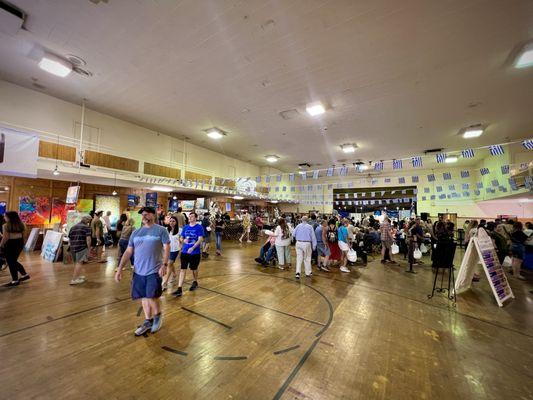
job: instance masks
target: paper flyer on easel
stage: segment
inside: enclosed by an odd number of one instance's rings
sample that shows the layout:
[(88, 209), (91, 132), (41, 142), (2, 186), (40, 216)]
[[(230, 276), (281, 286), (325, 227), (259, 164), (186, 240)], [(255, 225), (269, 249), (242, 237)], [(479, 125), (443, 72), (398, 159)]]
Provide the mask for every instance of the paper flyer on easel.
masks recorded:
[(498, 305), (502, 307), (505, 301), (514, 297), (503, 268), (499, 261), (491, 239), (484, 229), (479, 229), (477, 236), (471, 239), (464, 255), (459, 272), (457, 276), (455, 287), (456, 293), (460, 294), (470, 288), (475, 271), (476, 264), (480, 263), (484, 270)]

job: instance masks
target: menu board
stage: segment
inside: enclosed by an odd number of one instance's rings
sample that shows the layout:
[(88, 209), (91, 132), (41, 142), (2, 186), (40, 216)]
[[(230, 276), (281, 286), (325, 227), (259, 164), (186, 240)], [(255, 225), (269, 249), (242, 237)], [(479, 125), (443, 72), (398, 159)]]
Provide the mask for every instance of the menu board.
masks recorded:
[(458, 294), (470, 288), (475, 269), (476, 263), (481, 263), (486, 275), (498, 305), (502, 307), (504, 302), (509, 299), (514, 297), (503, 268), (499, 261), (491, 239), (484, 229), (479, 229), (476, 237), (472, 238), (469, 243), (462, 262), (456, 281), (455, 289)]

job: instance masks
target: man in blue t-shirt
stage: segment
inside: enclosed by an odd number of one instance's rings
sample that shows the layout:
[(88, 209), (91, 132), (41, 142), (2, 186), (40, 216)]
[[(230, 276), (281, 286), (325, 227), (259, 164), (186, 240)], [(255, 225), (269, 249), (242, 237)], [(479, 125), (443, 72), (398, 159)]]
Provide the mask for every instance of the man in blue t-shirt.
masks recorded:
[(165, 274), (170, 250), (170, 240), (168, 232), (162, 225), (156, 225), (156, 210), (152, 207), (143, 207), (139, 212), (142, 216), (143, 226), (131, 234), (127, 249), (122, 256), (115, 277), (116, 282), (121, 281), (123, 265), (129, 261), (131, 257), (135, 254), (135, 270), (132, 282), (132, 299), (141, 299), (146, 321), (134, 331), (136, 336), (141, 336), (150, 330), (153, 334), (161, 328), (162, 322), (161, 310), (159, 298), (162, 294), (162, 278)]
[(194, 280), (189, 290), (192, 291), (196, 290), (198, 286), (198, 268), (201, 257), (201, 244), (204, 238), (205, 233), (201, 224), (197, 223), (197, 215), (194, 211), (189, 214), (189, 224), (185, 225), (182, 230), (180, 240), (183, 244), (183, 245), (180, 257), (181, 263), (181, 268), (178, 281), (178, 287), (176, 291), (172, 293), (174, 296), (178, 297), (182, 296), (182, 288), (184, 280), (186, 276), (186, 272), (188, 268), (193, 272)]

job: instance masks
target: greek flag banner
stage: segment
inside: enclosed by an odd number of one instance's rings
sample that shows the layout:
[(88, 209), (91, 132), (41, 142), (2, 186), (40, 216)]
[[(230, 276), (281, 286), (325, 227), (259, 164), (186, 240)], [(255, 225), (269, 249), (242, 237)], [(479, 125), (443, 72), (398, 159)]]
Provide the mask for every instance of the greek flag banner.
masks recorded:
[(383, 161), (377, 161), (374, 165), (374, 170), (378, 171), (382, 171), (383, 169), (384, 164)]
[(436, 155), (436, 159), (437, 163), (444, 163), (446, 159), (447, 156), (446, 153), (440, 153)]
[(424, 193), (430, 193), (430, 188), (426, 188), (428, 187), (424, 188)]
[(416, 157), (412, 157), (412, 159), (411, 159), (413, 167), (422, 167), (422, 157), (420, 156), (414, 156)]
[(258, 175), (255, 179), (256, 183), (260, 183), (261, 181), (261, 177), (259, 176)]
[(412, 176), (412, 183), (418, 183), (419, 181), (419, 177), (417, 176)]
[(508, 174), (509, 174), (510, 170), (510, 166), (508, 165), (502, 165), (501, 168), (501, 172), (503, 175)]
[(282, 175), (280, 174), (276, 176), (278, 177), (276, 178), (277, 182), (281, 182), (282, 178)]
[(393, 168), (394, 170), (398, 169), (402, 169), (403, 167), (403, 165), (402, 160), (393, 160)]
[(508, 181), (512, 190), (518, 190), (518, 187), (514, 178), (509, 178)]
[(455, 191), (455, 185), (453, 184), (451, 185), (449, 185), (448, 188), (450, 191)]
[(436, 189), (437, 192), (442, 192), (442, 186), (437, 186)]
[(435, 176), (434, 174), (431, 174), (427, 175), (427, 177), (429, 182), (434, 182), (435, 180)]
[(533, 139), (527, 139), (522, 142), (523, 147), (528, 150), (533, 150)]
[(465, 149), (464, 151), (463, 149), (461, 153), (463, 158), (474, 158), (474, 150), (472, 149)]
[(294, 173), (290, 173), (289, 176), (289, 181), (293, 182), (295, 178), (295, 174)]
[(442, 174), (444, 175), (443, 176), (444, 180), (451, 180), (452, 177), (450, 172), (446, 172)]
[(398, 180), (400, 184), (404, 184), (405, 183), (405, 179), (404, 177), (400, 177)]
[(499, 186), (499, 184), (498, 180), (494, 179), (491, 183), (493, 187), (495, 187)]
[(265, 179), (266, 182), (269, 183), (270, 183), (271, 176), (270, 178), (270, 176), (266, 176)]
[(461, 172), (461, 178), (468, 178), (469, 176), (469, 171), (465, 170), (464, 170), (462, 171)]
[(314, 172), (313, 170), (313, 179), (315, 179), (315, 180), (319, 178), (319, 170), (315, 170)]
[(483, 176), (489, 174), (489, 172), (490, 172), (488, 168), (484, 167), (485, 168), (481, 168), (480, 171), (481, 175)]
[(483, 188), (483, 183), (481, 182), (477, 182), (476, 185), (477, 188), (479, 189)]
[(489, 151), (492, 156), (502, 155), (504, 154), (504, 150), (502, 146), (500, 145), (492, 145), (490, 146), (489, 147)]
[(462, 185), (462, 189), (467, 190), (469, 189), (469, 184), (467, 183), (463, 183)]

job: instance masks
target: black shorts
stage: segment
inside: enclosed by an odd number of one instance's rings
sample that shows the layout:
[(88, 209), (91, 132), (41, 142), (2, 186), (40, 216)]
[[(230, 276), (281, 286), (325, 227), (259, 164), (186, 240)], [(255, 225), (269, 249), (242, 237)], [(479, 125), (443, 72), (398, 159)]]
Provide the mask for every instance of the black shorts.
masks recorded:
[(187, 268), (191, 270), (197, 270), (201, 259), (201, 255), (199, 254), (190, 254), (182, 252), (180, 256), (181, 264), (181, 269), (182, 269), (186, 270)]
[(157, 298), (161, 297), (162, 293), (162, 279), (158, 273), (151, 274), (146, 276), (140, 275), (134, 273), (132, 281), (132, 288), (131, 293), (132, 299), (147, 298)]

